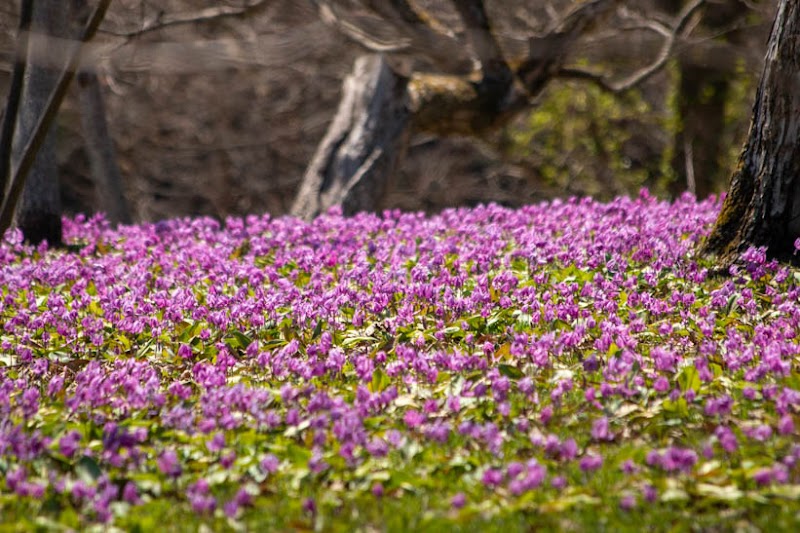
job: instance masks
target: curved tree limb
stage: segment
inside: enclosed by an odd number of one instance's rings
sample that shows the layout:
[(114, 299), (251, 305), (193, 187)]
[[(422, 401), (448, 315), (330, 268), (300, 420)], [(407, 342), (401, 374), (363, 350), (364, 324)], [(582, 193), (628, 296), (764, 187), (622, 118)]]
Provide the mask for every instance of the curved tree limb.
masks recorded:
[[(616, 6), (617, 0), (591, 0), (580, 5), (564, 17), (556, 29), (544, 36), (530, 40), (528, 57), (513, 70), (513, 83), (508, 83), (504, 92), (495, 92), (489, 95), (483, 89), (484, 80), (470, 77), (420, 73), (413, 75), (409, 84), (410, 101), (415, 129), (444, 135), (453, 134), (480, 136), (501, 126), (524, 109), (530, 107), (530, 102), (562, 68), (572, 46), (598, 18), (610, 14)], [(490, 58), (493, 47), (488, 46), (481, 53)]]
[(419, 54), (432, 60), (441, 71), (452, 74), (467, 74), (471, 69), (472, 63), (462, 44), (449, 33), (430, 15), (406, 0), (365, 0), (361, 2), (362, 9), (358, 11), (343, 9), (331, 0), (312, 0), (320, 14), (321, 19), (372, 52), (390, 54)]
[(118, 32), (106, 30), (100, 30), (107, 34), (128, 39), (134, 39), (149, 33), (162, 30), (171, 27), (190, 24), (209, 22), (229, 17), (242, 17), (266, 5), (271, 0), (254, 0), (253, 2), (240, 6), (234, 6), (224, 5), (205, 8), (195, 11), (172, 13), (161, 13), (153, 19), (144, 23), (142, 27), (136, 30), (125, 32)]
[(604, 76), (587, 70), (572, 68), (561, 68), (557, 74), (559, 77), (586, 80), (594, 83), (604, 90), (613, 93), (623, 93), (636, 87), (663, 69), (672, 55), (678, 38), (687, 36), (691, 31), (692, 27), (689, 23), (701, 7), (705, 4), (706, 0), (694, 0), (683, 8), (676, 18), (673, 28), (669, 28), (654, 20), (644, 20), (640, 27), (661, 34), (664, 38), (661, 48), (653, 61), (618, 81), (611, 81)]
[(567, 14), (556, 29), (543, 37), (529, 39), (529, 56), (517, 70), (516, 74), (522, 83), (523, 88), (531, 97), (539, 94), (549, 80), (556, 76), (561, 69), (572, 46), (585, 32), (591, 25), (596, 24), (597, 20), (609, 14), (616, 6), (617, 0), (591, 0), (580, 5)]

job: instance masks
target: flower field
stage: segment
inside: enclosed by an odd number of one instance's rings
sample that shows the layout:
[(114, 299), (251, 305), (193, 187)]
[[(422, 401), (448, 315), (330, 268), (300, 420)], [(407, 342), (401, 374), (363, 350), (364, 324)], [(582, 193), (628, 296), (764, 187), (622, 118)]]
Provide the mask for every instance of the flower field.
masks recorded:
[(332, 212), (308, 224), (289, 218), (177, 220), (110, 230), (101, 218), (65, 220), (69, 252), (22, 246), (18, 232), (6, 236), (0, 255), (0, 530), (121, 529), (307, 530), (378, 531), (528, 529), (671, 530), (719, 528), (787, 529), (800, 522), (800, 272), (768, 261), (756, 249), (728, 276), (712, 275), (713, 264), (694, 255), (694, 246), (709, 230), (720, 203), (682, 198), (670, 205), (643, 194), (606, 203), (572, 199), (513, 210), (491, 206), (446, 211), (437, 216), (393, 212), (344, 218)]

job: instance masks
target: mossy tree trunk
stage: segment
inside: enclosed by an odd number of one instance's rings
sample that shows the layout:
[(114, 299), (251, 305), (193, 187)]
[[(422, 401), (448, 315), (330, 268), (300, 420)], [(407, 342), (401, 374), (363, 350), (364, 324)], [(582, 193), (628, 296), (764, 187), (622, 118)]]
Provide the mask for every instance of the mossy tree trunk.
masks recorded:
[(708, 254), (716, 254), (722, 266), (734, 261), (749, 247), (766, 247), (769, 256), (783, 260), (794, 259), (794, 242), (800, 235), (800, 0), (781, 0), (771, 32), (764, 68), (757, 92), (750, 132), (736, 169), (732, 176), (728, 193), (712, 232), (703, 245), (701, 251)]

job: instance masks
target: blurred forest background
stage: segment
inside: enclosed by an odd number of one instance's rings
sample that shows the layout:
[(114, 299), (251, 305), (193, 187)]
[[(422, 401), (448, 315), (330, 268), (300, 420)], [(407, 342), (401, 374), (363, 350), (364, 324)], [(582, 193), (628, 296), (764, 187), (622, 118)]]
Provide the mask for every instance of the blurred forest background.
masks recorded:
[[(478, 138), (415, 133), (407, 153), (378, 207), (433, 211), (447, 207), (492, 202), (514, 206), (562, 196), (589, 195), (604, 199), (646, 188), (665, 198), (689, 189), (701, 196), (724, 191), (746, 135), (775, 3), (771, 0), (706, 0), (671, 38), (667, 30), (688, 2), (680, 0), (639, 0), (593, 26), (569, 51), (568, 66), (548, 84), (532, 105), (502, 127)], [(366, 49), (322, 18), (314, 0), (114, 0), (94, 41), (105, 50), (97, 68), (127, 198), (134, 220), (145, 221), (187, 215), (225, 216), (268, 212), (277, 216), (289, 212), (306, 168), (337, 109), (342, 92), (342, 82)], [(63, 206), (67, 213), (94, 212), (98, 208), (80, 121), (77, 89), (74, 83), (57, 119), (58, 158)], [(485, 4), (498, 41), (510, 62), (579, 1), (487, 0)], [(20, 4), (15, 0), (0, 6), (0, 96), (7, 94)], [(456, 35), (463, 31), (449, 1), (419, 1)], [(607, 80), (622, 80), (654, 64), (668, 47), (669, 58), (630, 90), (612, 91)], [(399, 60), (406, 67), (423, 70), (426, 64), (412, 52)], [(362, 16), (353, 19), (381, 32), (381, 20)]]

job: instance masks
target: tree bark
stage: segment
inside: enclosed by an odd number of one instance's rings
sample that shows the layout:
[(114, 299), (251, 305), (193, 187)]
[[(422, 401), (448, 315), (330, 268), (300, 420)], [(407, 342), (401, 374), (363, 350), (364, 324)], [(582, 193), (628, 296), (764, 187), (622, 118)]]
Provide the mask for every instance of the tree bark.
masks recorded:
[[(51, 36), (64, 39), (71, 38), (69, 29), (70, 11), (68, 3), (61, 0), (42, 0), (34, 2), (31, 27), (34, 34), (29, 45), (29, 53), (21, 104), (12, 151), (12, 168), (18, 165), (23, 151), (35, 128), (59, 77), (58, 65), (42, 64), (41, 59), (48, 57), (48, 40), (42, 36)], [(36, 244), (46, 240), (51, 246), (60, 246), (62, 241), (61, 207), (54, 133), (51, 128), (40, 148), (28, 175), (16, 211), (16, 223), (27, 241)]]
[(676, 196), (687, 190), (700, 198), (705, 198), (714, 192), (722, 171), (720, 160), (723, 146), (721, 134), (725, 124), (725, 109), (729, 93), (730, 81), (726, 76), (703, 66), (696, 66), (681, 58), (679, 62), (680, 76), (678, 98), (678, 109), (679, 125), (674, 137), (674, 152), (671, 165), (676, 177), (670, 191)]
[(409, 136), (410, 116), (408, 105), (407, 80), (392, 71), (383, 57), (378, 54), (357, 58), (353, 71), (344, 81), (342, 100), (332, 123), (317, 150), (305, 174), (291, 213), (305, 219), (310, 219), (334, 206), (341, 206), (344, 215), (372, 209), (384, 193), (385, 188), (406, 148)]
[(79, 97), (82, 127), (87, 152), (90, 163), (92, 179), (94, 183), (100, 207), (113, 225), (131, 223), (131, 217), (124, 195), (121, 175), (117, 162), (115, 146), (108, 130), (105, 107), (101, 87), (96, 73), (85, 71), (78, 74), (78, 83), (80, 88)]
[(748, 247), (766, 247), (769, 256), (782, 260), (796, 260), (794, 253), (794, 242), (800, 235), (800, 2), (796, 0), (780, 0), (771, 32), (763, 71), (756, 97), (751, 128), (737, 167), (731, 178), (730, 188), (712, 232), (701, 248), (701, 252), (717, 255), (721, 265), (725, 266), (736, 260)]
[(29, 37), (33, 8), (33, 0), (22, 0), (20, 10), (20, 19), (12, 75), (8, 94), (0, 128), (0, 200), (5, 197), (12, 170), (12, 147), (24, 84)]
[[(674, 136), (674, 151), (671, 166), (676, 177), (670, 188), (674, 197), (687, 190), (703, 199), (716, 191), (727, 170), (721, 164), (724, 146), (721, 134), (725, 126), (725, 112), (730, 92), (731, 81), (735, 75), (735, 70), (722, 68), (694, 49), (686, 49), (678, 57), (679, 78), (677, 100), (678, 128)], [(748, 13), (748, 9), (737, 0), (725, 0), (706, 4), (703, 10), (702, 24), (713, 33), (717, 33), (734, 24)], [(676, 14), (683, 8), (684, 0), (667, 0), (660, 3), (670, 12)], [(728, 31), (714, 41), (719, 44), (731, 42), (733, 34)]]

